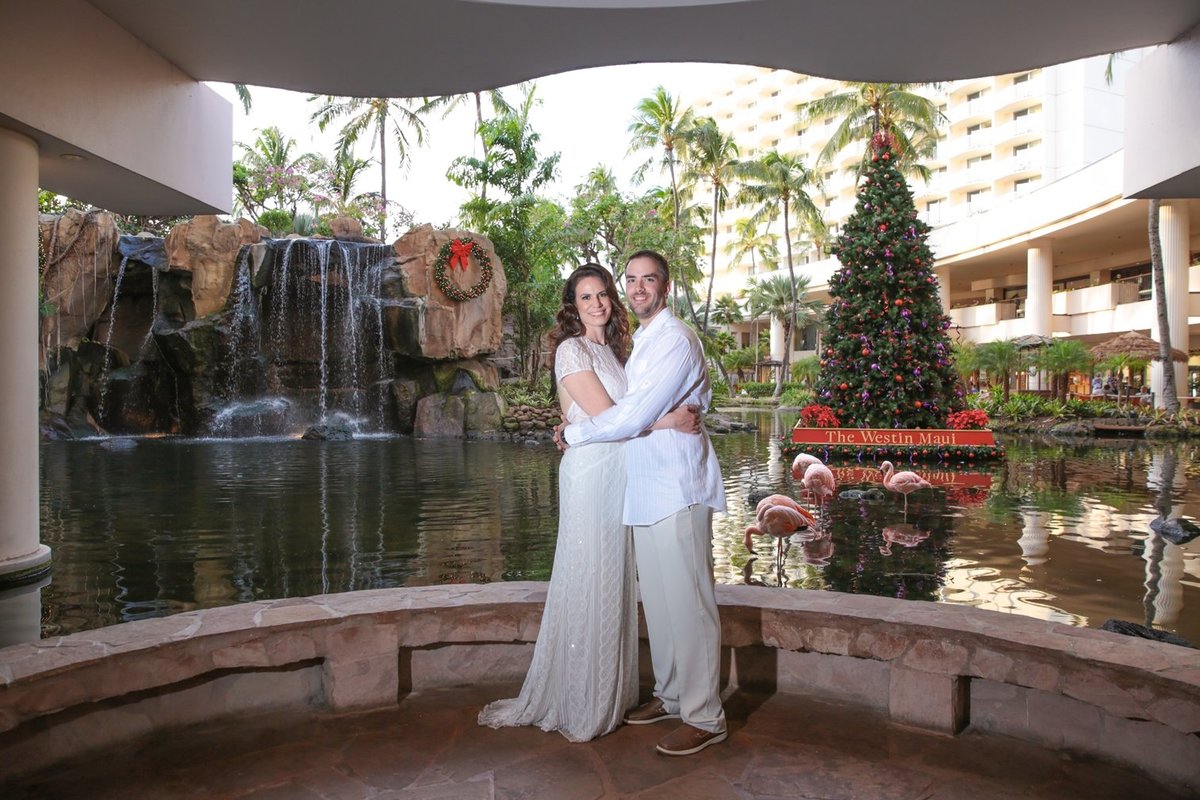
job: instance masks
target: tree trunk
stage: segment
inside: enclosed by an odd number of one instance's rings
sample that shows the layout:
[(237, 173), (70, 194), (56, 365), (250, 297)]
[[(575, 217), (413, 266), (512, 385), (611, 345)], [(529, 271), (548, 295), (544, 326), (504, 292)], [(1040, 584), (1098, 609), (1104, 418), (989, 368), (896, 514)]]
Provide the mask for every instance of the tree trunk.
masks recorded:
[(796, 327), (796, 308), (797, 304), (796, 287), (793, 264), (789, 219), (789, 205), (788, 200), (785, 196), (783, 207), (783, 218), (791, 304), (789, 316), (789, 323), (784, 327), (788, 329), (788, 334), (785, 342), (780, 375), (774, 391), (774, 397), (778, 398), (782, 394), (785, 374), (789, 363), (792, 346), (792, 332)]
[(380, 227), (380, 239), (386, 242), (387, 236), (387, 184), (386, 171), (387, 167), (386, 146), (386, 119), (382, 119), (379, 128), (379, 136), (381, 175), (381, 190), (382, 208), (379, 219)]
[[(678, 240), (680, 225), (680, 198), (675, 174), (673, 149), (667, 149), (667, 158), (673, 197), (673, 226), (676, 242)], [(695, 328), (699, 329), (700, 325), (695, 313), (695, 305), (692, 299), (690, 289), (690, 282), (683, 278), (682, 265), (678, 265), (678, 270), (675, 285), (682, 282), (689, 315)]]
[(1152, 279), (1156, 301), (1156, 310), (1159, 335), (1160, 357), (1162, 364), (1162, 405), (1170, 413), (1177, 413), (1180, 409), (1176, 384), (1165, 289), (1165, 277), (1159, 226), (1160, 200), (1152, 198), (1149, 202), (1148, 223)]
[[(482, 114), (481, 92), (477, 91), (473, 93), (475, 101), (477, 124), (477, 130), (481, 143), (481, 153), (483, 161), (487, 163), (488, 151), (487, 141), (482, 130), (483, 119)], [(486, 202), (486, 193), (488, 185), (487, 181), (481, 183), (480, 201)]]
[(783, 320), (784, 346), (780, 366), (776, 378), (776, 385), (773, 393), (773, 397), (777, 398), (781, 396), (784, 384), (789, 367), (789, 360), (791, 341), (794, 329), (789, 319)]
[(715, 281), (717, 244), (718, 220), (719, 188), (714, 182), (713, 220), (712, 229), (712, 251), (709, 282), (702, 326), (701, 331), (706, 334), (708, 329), (709, 312), (711, 305), (713, 286)]

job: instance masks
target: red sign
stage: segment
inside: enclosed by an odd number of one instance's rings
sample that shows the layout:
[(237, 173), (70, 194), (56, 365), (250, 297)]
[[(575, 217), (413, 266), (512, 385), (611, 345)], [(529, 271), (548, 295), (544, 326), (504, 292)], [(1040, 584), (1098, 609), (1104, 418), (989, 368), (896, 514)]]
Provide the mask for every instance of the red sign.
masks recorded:
[(908, 446), (995, 446), (994, 434), (989, 430), (917, 429), (822, 428), (797, 427), (792, 430), (792, 441), (796, 443), (816, 445)]
[[(934, 485), (949, 488), (990, 488), (992, 484), (992, 477), (989, 473), (962, 472), (946, 469), (939, 470), (923, 468), (919, 465), (912, 467), (903, 464), (902, 469), (913, 469), (922, 477)], [(879, 469), (873, 467), (829, 465), (839, 486), (869, 483), (882, 483), (882, 474)]]

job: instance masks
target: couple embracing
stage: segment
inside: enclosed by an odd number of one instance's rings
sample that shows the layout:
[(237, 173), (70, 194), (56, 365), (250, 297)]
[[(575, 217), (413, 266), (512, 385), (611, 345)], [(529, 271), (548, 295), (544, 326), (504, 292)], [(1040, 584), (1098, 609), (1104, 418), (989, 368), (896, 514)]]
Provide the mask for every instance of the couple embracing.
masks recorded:
[[(700, 342), (666, 307), (670, 272), (665, 258), (652, 251), (639, 251), (628, 259), (625, 272), (626, 295), (640, 328), (630, 337), (627, 315), (610, 272), (593, 264), (580, 267), (567, 279), (552, 341), (552, 360), (559, 399), (567, 424), (560, 434), (567, 444), (559, 475), (559, 528), (551, 581), (532, 662), (519, 697), (489, 703), (478, 720), (492, 727), (534, 725), (582, 742), (609, 732), (620, 724), (647, 724), (680, 718), (682, 723), (658, 742), (657, 751), (666, 755), (689, 755), (726, 739), (726, 722), (719, 696), (719, 620), (713, 584), (711, 545), (713, 511), (725, 511), (723, 484), (715, 453), (699, 422), (698, 409), (706, 408), (712, 396)], [(636, 603), (639, 583), (655, 680), (653, 698), (638, 707)]]

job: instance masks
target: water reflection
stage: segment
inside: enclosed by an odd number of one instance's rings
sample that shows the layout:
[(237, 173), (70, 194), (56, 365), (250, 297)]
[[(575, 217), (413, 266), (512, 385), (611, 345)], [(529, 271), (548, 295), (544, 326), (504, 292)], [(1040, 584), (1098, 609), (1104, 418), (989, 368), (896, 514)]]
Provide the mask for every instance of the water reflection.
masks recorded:
[[(343, 444), (288, 440), (192, 441), (144, 440), (131, 450), (107, 450), (95, 442), (51, 443), (42, 448), (42, 539), (54, 549), (53, 581), (42, 590), (41, 629), (47, 635), (191, 609), (260, 599), (384, 587), (547, 578), (552, 563), (558, 506), (555, 451), (504, 443), (371, 439)], [(784, 415), (762, 414), (758, 432), (719, 437), (715, 442), (726, 480), (730, 511), (715, 520), (714, 563), (719, 582), (845, 591), (970, 605), (1093, 627), (1112, 617), (1155, 625), (1199, 642), (1200, 540), (1188, 540), (1178, 521), (1195, 515), (1188, 502), (1200, 479), (1200, 461), (1193, 446), (1164, 447), (1129, 441), (1086, 448), (1009, 439), (1007, 461), (962, 483), (913, 493), (906, 516), (900, 496), (875, 492), (833, 500), (816, 528), (781, 543), (760, 539), (757, 558), (741, 542), (759, 496), (775, 491), (800, 496), (778, 454), (777, 437), (792, 424)], [(864, 489), (879, 473), (866, 462), (841, 471)]]

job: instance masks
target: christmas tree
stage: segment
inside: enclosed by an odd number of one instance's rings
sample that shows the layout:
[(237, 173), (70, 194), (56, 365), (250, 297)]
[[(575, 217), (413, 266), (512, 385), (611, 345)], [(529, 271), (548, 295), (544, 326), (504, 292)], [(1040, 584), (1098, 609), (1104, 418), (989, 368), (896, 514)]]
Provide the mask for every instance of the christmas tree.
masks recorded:
[(855, 213), (848, 220), (833, 250), (842, 266), (830, 279), (831, 302), (827, 314), (828, 331), (822, 348), (817, 392), (818, 402), (833, 407), (843, 427), (904, 428), (941, 428), (949, 414), (964, 407), (963, 393), (953, 369), (948, 329), (951, 323), (941, 306), (931, 250), (926, 243), (929, 227), (918, 218), (909, 186), (897, 168), (889, 134), (882, 132), (872, 137), (870, 159), (859, 184)]

